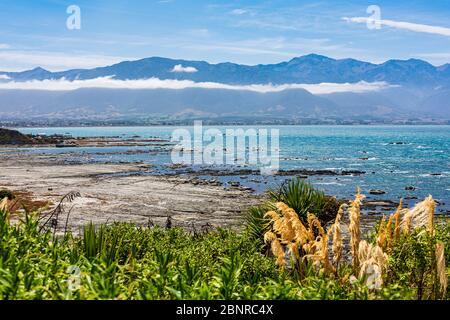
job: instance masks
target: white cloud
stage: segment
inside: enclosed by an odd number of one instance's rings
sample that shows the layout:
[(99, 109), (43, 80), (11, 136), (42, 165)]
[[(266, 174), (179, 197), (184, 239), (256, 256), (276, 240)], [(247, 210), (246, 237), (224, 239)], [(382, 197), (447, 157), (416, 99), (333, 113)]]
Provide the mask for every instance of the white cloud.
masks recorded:
[(450, 53), (448, 52), (439, 52), (437, 53), (420, 53), (415, 55), (415, 56), (423, 58), (441, 59), (446, 59), (446, 60), (450, 59)]
[[(417, 32), (433, 34), (441, 35), (446, 36), (450, 36), (450, 28), (429, 25), (419, 24), (407, 22), (381, 19), (382, 20), (375, 20), (375, 22), (385, 26)], [(373, 23), (375, 19), (366, 17), (353, 17), (349, 18), (344, 16), (342, 19), (349, 22), (360, 23)]]
[(279, 92), (291, 89), (304, 89), (313, 94), (328, 94), (342, 92), (354, 92), (359, 93), (383, 90), (392, 86), (384, 82), (380, 82), (368, 83), (363, 81), (356, 83), (341, 83), (299, 84), (286, 84), (280, 85), (264, 84), (242, 85), (233, 85), (211, 82), (195, 82), (188, 80), (162, 80), (157, 78), (153, 78), (140, 80), (120, 80), (112, 79), (113, 76), (84, 80), (79, 80), (69, 81), (65, 79), (53, 80), (36, 80), (24, 82), (14, 82), (0, 83), (0, 89), (44, 90), (53, 91), (66, 91), (75, 90), (83, 88), (98, 88), (121, 89), (170, 89), (177, 90), (189, 88), (218, 89), (249, 91), (262, 93)]
[(10, 49), (11, 48), (10, 45), (2, 43), (0, 43), (0, 49)]
[(194, 67), (184, 67), (180, 64), (176, 65), (175, 65), (171, 71), (171, 72), (180, 73), (194, 73), (199, 71)]
[(248, 12), (247, 10), (243, 9), (235, 9), (230, 12), (234, 15), (242, 15)]
[(0, 74), (0, 80), (9, 80), (10, 78), (10, 77), (4, 74)]
[(34, 51), (22, 51), (10, 50), (8, 51), (0, 51), (1, 71), (15, 71), (29, 69), (40, 66), (48, 70), (55, 71), (77, 68), (91, 68), (113, 64), (129, 59), (124, 57), (78, 54), (74, 54)]

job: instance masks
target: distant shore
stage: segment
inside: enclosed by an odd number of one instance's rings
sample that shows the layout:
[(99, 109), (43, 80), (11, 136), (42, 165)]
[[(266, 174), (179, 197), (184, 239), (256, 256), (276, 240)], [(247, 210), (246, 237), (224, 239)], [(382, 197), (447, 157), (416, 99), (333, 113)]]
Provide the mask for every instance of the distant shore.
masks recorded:
[(195, 120), (201, 120), (205, 126), (257, 126), (255, 125), (264, 126), (430, 126), (446, 126), (450, 125), (450, 119), (414, 120), (415, 121), (403, 120), (393, 121), (388, 119), (375, 121), (371, 120), (325, 121), (321, 120), (311, 121), (290, 121), (286, 119), (278, 121), (253, 121), (249, 120), (241, 121), (219, 121), (199, 118), (201, 119), (192, 119), (180, 121), (143, 122), (111, 121), (61, 121), (39, 121), (35, 122), (9, 121), (0, 120), (0, 127), (12, 129), (23, 128), (52, 128), (65, 127), (69, 128), (82, 127), (157, 127), (166, 126), (170, 127), (183, 126), (192, 126)]

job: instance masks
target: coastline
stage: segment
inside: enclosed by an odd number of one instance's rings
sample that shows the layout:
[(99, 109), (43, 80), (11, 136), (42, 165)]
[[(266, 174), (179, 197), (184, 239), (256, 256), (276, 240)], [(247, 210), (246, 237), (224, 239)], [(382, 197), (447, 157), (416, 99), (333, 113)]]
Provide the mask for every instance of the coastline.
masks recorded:
[(50, 202), (49, 209), (53, 208), (64, 195), (70, 192), (79, 192), (81, 196), (73, 201), (69, 221), (69, 227), (75, 230), (92, 221), (94, 224), (107, 223), (115, 221), (126, 221), (141, 225), (152, 223), (163, 226), (169, 215), (175, 225), (187, 228), (194, 226), (200, 228), (206, 225), (237, 228), (241, 224), (242, 214), (248, 206), (259, 203), (259, 198), (241, 190), (226, 190), (217, 186), (188, 183), (188, 178), (183, 177), (153, 176), (141, 177), (133, 174), (147, 169), (148, 165), (136, 164), (69, 164), (55, 161), (50, 157), (24, 157), (0, 154), (3, 169), (0, 174), (1, 188), (30, 193), (32, 198)]
[[(244, 187), (225, 188), (221, 183), (197, 178), (199, 174), (170, 174), (154, 175), (142, 174), (151, 169), (151, 165), (139, 163), (71, 163), (58, 159), (58, 155), (34, 155), (30, 157), (24, 153), (4, 153), (0, 148), (0, 160), (3, 169), (0, 174), (0, 187), (24, 194), (41, 204), (47, 202), (48, 206), (43, 212), (48, 212), (55, 208), (63, 196), (71, 192), (78, 192), (82, 195), (69, 204), (70, 214), (67, 227), (76, 233), (87, 223), (100, 224), (118, 222), (130, 222), (140, 226), (152, 224), (164, 226), (169, 216), (173, 225), (189, 230), (213, 227), (226, 227), (239, 230), (242, 226), (245, 212), (250, 206), (259, 204), (264, 201), (264, 194), (257, 194)], [(378, 214), (366, 214), (361, 217), (362, 230), (371, 230), (383, 213), (380, 210)], [(385, 201), (378, 201), (387, 213), (394, 212), (396, 203)], [(371, 208), (371, 200), (363, 204)], [(58, 229), (62, 230), (66, 225), (59, 225)]]
[[(0, 178), (0, 187), (28, 195), (30, 201), (49, 202), (48, 211), (55, 207), (64, 195), (70, 192), (79, 192), (81, 196), (73, 201), (68, 224), (71, 229), (76, 229), (91, 221), (95, 224), (124, 221), (141, 225), (152, 224), (165, 225), (169, 216), (174, 225), (186, 228), (200, 228), (204, 226), (239, 228), (247, 208), (264, 201), (264, 190), (293, 177), (315, 181), (319, 184), (346, 183), (357, 186), (355, 178), (374, 175), (375, 171), (367, 171), (364, 166), (347, 169), (327, 168), (306, 169), (302, 166), (279, 170), (273, 177), (261, 176), (256, 168), (244, 167), (223, 168), (213, 167), (195, 168), (191, 166), (177, 165), (166, 163), (174, 144), (166, 137), (134, 134), (125, 136), (116, 133), (110, 136), (74, 136), (62, 134), (45, 136), (56, 143), (0, 146), (0, 162), (3, 168)], [(384, 197), (384, 190), (363, 190), (369, 196), (362, 202), (363, 222), (372, 226), (381, 216), (395, 211), (399, 198)], [(364, 152), (354, 159), (359, 163), (367, 163), (369, 156)], [(392, 147), (408, 145), (400, 140), (393, 140), (384, 144)], [(409, 206), (422, 200), (412, 195), (405, 204)], [(337, 198), (343, 202), (351, 199), (347, 194)], [(437, 212), (449, 215), (447, 210)], [(161, 155), (167, 159), (161, 163)], [(331, 196), (339, 195), (330, 191)]]

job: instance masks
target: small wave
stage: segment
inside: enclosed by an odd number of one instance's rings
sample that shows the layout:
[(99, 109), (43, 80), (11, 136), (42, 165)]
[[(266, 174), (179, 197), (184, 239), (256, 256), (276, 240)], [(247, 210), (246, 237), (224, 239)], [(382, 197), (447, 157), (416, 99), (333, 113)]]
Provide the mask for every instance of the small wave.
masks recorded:
[(420, 145), (415, 148), (420, 149), (430, 149), (432, 148), (428, 146), (424, 146)]
[(321, 182), (319, 183), (314, 183), (317, 185), (333, 185), (344, 186), (344, 184), (336, 182)]
[(424, 177), (444, 177), (447, 176), (443, 173), (436, 173), (432, 174), (428, 173), (426, 174), (420, 174), (417, 176)]
[(309, 159), (308, 158), (296, 157), (285, 157), (281, 160), (286, 161), (303, 161), (301, 160), (305, 161)]

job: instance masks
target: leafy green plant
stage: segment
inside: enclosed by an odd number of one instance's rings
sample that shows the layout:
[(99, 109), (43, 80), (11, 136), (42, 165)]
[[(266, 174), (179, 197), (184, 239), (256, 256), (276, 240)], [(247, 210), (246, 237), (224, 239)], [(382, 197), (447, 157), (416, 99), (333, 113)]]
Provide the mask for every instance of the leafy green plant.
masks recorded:
[(284, 183), (277, 189), (272, 189), (268, 191), (270, 202), (283, 202), (291, 208), (295, 210), (299, 216), (299, 218), (306, 222), (307, 213), (314, 213), (323, 223), (332, 220), (335, 216), (339, 208), (339, 203), (335, 198), (326, 196), (322, 191), (315, 189), (312, 185), (300, 178), (294, 179)]
[[(448, 226), (437, 226), (432, 236), (424, 227), (415, 230), (407, 236), (402, 236), (394, 246), (390, 255), (389, 264), (390, 268), (389, 281), (392, 283), (397, 283), (404, 286), (409, 286), (415, 290), (417, 299), (436, 299), (442, 296), (440, 292), (439, 283), (436, 273), (436, 260), (435, 256), (436, 250), (436, 242), (442, 239), (447, 241), (443, 243), (447, 248), (450, 247), (450, 242), (448, 236)], [(447, 254), (446, 261), (446, 265), (449, 265), (450, 260)], [(448, 289), (444, 295), (449, 295)]]
[[(413, 242), (406, 244), (400, 242), (393, 249), (392, 273), (384, 286), (378, 290), (370, 289), (361, 281), (352, 281), (350, 277), (353, 271), (351, 264), (342, 261), (336, 273), (321, 273), (314, 264), (308, 264), (300, 277), (287, 268), (283, 270), (276, 266), (274, 257), (261, 252), (261, 241), (250, 232), (238, 232), (222, 228), (195, 235), (176, 227), (167, 230), (159, 227), (140, 227), (127, 223), (95, 226), (89, 223), (78, 235), (68, 233), (62, 237), (53, 237), (52, 229), (39, 231), (39, 220), (35, 214), (27, 213), (14, 223), (10, 222), (4, 206), (0, 211), (0, 299), (230, 299), (417, 299), (417, 288), (411, 285), (411, 279), (420, 278), (420, 273), (425, 269), (425, 282), (423, 298), (449, 298), (448, 291), (446, 296), (430, 294), (436, 284), (434, 272), (426, 271), (433, 263), (426, 257), (431, 251), (427, 238), (419, 239), (424, 248)], [(433, 238), (449, 247), (448, 224), (441, 227), (437, 225)]]
[(245, 220), (246, 230), (248, 233), (250, 238), (256, 241), (261, 240), (265, 232), (267, 232), (269, 228), (270, 219), (269, 219), (264, 216), (267, 211), (266, 207), (262, 206), (253, 206), (248, 209), (245, 215)]
[(14, 199), (15, 197), (12, 191), (5, 189), (1, 190), (0, 191), (0, 200), (4, 199), (5, 198), (9, 199), (10, 200)]

